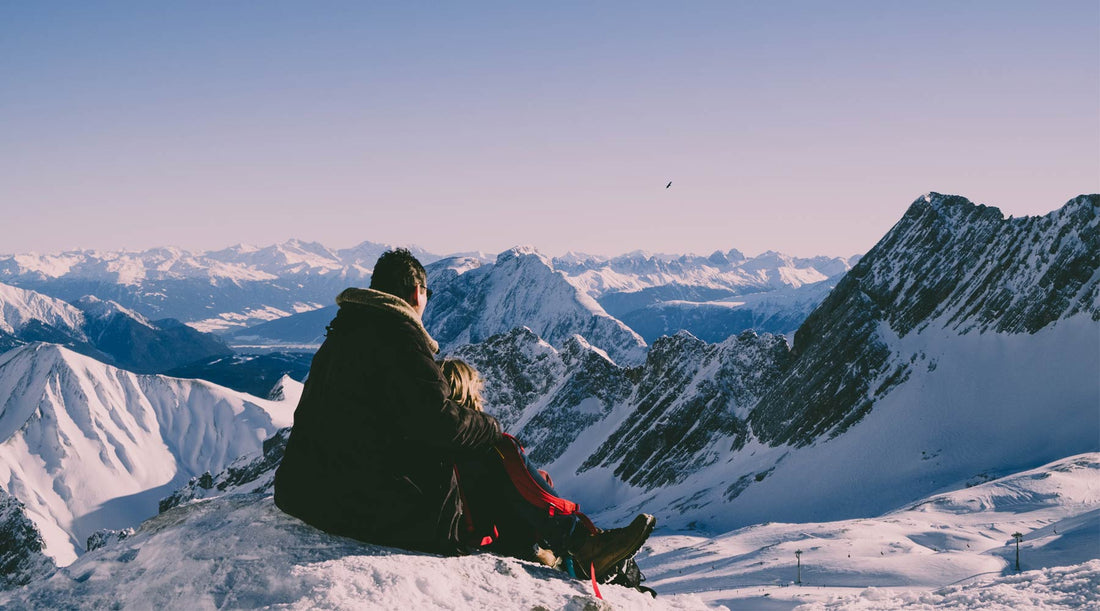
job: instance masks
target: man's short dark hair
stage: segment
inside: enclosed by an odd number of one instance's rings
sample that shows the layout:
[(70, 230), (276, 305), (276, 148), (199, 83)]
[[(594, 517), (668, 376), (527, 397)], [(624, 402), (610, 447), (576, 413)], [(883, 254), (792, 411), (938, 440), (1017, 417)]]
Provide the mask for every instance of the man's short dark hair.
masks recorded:
[(376, 263), (371, 277), (370, 288), (397, 296), (404, 299), (419, 286), (427, 286), (425, 269), (417, 259), (406, 248), (396, 248), (385, 252), (381, 255)]

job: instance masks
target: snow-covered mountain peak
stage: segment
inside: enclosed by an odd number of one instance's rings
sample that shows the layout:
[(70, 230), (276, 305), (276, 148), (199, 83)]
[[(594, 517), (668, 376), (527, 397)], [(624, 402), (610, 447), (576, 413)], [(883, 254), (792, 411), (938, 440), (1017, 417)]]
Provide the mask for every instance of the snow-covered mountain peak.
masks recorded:
[(139, 313), (123, 306), (114, 301), (100, 299), (92, 295), (86, 295), (73, 304), (89, 317), (97, 319), (106, 319), (117, 314), (129, 317), (143, 325), (150, 328), (154, 328), (154, 325), (145, 317)]
[(430, 278), (435, 274), (447, 270), (454, 273), (446, 275), (449, 278), (480, 268), (484, 265), (484, 261), (480, 257), (460, 255), (445, 258), (434, 262), (425, 266)]
[(574, 334), (564, 341), (562, 345), (561, 354), (564, 361), (569, 365), (579, 362), (591, 353), (613, 365), (615, 361), (603, 350), (587, 341), (584, 337), (578, 334)]
[(595, 264), (608, 261), (611, 257), (604, 255), (598, 255), (574, 251), (571, 250), (558, 257), (554, 257), (555, 264), (568, 265)]
[(46, 296), (39, 293), (0, 283), (0, 331), (12, 334), (16, 333), (35, 321), (60, 329), (72, 331), (75, 336), (83, 337), (81, 330), (85, 317), (79, 309), (61, 300)]
[(275, 401), (284, 402), (289, 405), (296, 406), (301, 398), (304, 388), (304, 384), (295, 380), (285, 373), (273, 386), (268, 393), (266, 398), (271, 401)]
[(548, 267), (553, 267), (552, 261), (533, 246), (527, 245), (521, 245), (513, 247), (498, 254), (496, 261), (496, 265), (501, 265), (509, 261), (516, 259), (534, 259)]
[(209, 258), (226, 263), (241, 264), (260, 269), (268, 273), (279, 275), (289, 273), (327, 273), (340, 270), (344, 266), (338, 255), (319, 243), (292, 239), (285, 242), (251, 250), (228, 249), (206, 254)]
[(578, 333), (616, 359), (626, 363), (640, 363), (644, 357), (645, 341), (624, 324), (608, 315), (596, 301), (573, 284), (565, 274), (555, 269), (550, 260), (533, 249), (517, 247), (501, 254), (494, 265), (486, 265), (460, 275), (453, 271), (432, 266), (432, 280), (436, 287), (436, 293), (425, 314), (425, 325), (445, 350), (451, 350), (460, 345), (484, 341), (492, 336), (508, 332), (518, 326), (525, 326), (554, 346), (559, 346), (571, 336)]

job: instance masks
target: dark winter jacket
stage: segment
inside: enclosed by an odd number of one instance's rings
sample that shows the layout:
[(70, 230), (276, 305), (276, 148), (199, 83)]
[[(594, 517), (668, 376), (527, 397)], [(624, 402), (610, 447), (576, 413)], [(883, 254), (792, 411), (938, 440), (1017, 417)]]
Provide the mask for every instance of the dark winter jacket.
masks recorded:
[(348, 289), (336, 299), (340, 307), (323, 344), (314, 357), (283, 460), (275, 476), (275, 502), (282, 510), (324, 530), (370, 542), (439, 553), (461, 553), (459, 499), (453, 465), (455, 460), (476, 457), (488, 452), (501, 437), (500, 426), (491, 416), (458, 406), (449, 399), (450, 389), (433, 358), (438, 346), (428, 335), (414, 309), (401, 299), (374, 290)]

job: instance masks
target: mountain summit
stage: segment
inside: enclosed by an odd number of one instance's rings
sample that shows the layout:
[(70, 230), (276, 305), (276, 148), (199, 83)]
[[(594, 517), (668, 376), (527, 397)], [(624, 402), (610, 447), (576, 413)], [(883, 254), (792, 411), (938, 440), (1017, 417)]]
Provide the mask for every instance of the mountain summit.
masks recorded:
[(425, 314), (425, 324), (445, 352), (461, 345), (481, 342), (496, 334), (505, 333), (517, 327), (525, 326), (552, 344), (560, 346), (573, 335), (581, 335), (590, 343), (601, 348), (616, 361), (626, 364), (641, 363), (647, 346), (640, 336), (624, 324), (607, 314), (599, 304), (569, 281), (564, 273), (554, 269), (552, 261), (531, 247), (517, 247), (501, 253), (494, 265), (478, 267), (460, 274), (451, 268), (450, 281), (434, 283), (438, 288)]

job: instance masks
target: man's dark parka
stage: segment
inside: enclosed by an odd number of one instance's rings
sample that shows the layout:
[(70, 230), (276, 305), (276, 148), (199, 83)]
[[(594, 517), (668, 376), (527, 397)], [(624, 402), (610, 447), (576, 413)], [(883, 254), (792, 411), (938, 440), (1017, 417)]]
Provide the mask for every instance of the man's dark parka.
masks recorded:
[(282, 510), (324, 530), (368, 542), (446, 554), (461, 553), (459, 496), (453, 467), (454, 460), (486, 454), (501, 437), (500, 426), (491, 416), (458, 406), (450, 400), (450, 389), (433, 358), (439, 346), (431, 339), (412, 306), (396, 296), (369, 289), (347, 289), (337, 299), (340, 309), (312, 363), (283, 460), (275, 476), (275, 502)]

